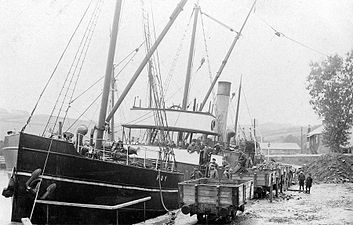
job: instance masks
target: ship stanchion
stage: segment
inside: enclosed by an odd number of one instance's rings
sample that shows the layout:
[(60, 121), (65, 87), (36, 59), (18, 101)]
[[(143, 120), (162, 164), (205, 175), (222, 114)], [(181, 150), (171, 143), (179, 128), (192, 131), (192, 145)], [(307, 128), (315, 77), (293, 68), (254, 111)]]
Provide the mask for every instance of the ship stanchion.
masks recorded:
[(270, 188), (269, 195), (270, 201), (272, 204), (273, 198), (273, 174), (270, 174)]

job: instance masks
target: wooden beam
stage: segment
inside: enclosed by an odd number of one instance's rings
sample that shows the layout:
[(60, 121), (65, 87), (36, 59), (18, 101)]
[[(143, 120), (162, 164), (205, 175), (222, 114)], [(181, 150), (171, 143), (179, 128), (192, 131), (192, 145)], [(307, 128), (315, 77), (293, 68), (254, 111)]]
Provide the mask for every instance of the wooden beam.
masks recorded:
[(107, 205), (88, 204), (74, 203), (64, 202), (54, 201), (42, 200), (38, 200), (35, 202), (42, 204), (52, 205), (65, 206), (77, 207), (86, 208), (98, 209), (115, 210), (129, 206), (150, 200), (151, 200), (151, 197), (147, 197), (143, 198), (135, 200), (120, 204), (111, 206)]

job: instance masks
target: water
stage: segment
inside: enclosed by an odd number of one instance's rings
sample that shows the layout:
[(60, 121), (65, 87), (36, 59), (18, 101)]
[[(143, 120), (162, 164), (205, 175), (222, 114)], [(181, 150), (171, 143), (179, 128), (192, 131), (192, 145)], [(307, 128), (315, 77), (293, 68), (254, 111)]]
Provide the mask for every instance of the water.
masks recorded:
[[(17, 224), (15, 223), (11, 223), (11, 198), (6, 198), (1, 195), (0, 198), (0, 224)], [(0, 189), (2, 193), (3, 188), (7, 187), (9, 179), (8, 176), (7, 172), (4, 170), (0, 170)]]

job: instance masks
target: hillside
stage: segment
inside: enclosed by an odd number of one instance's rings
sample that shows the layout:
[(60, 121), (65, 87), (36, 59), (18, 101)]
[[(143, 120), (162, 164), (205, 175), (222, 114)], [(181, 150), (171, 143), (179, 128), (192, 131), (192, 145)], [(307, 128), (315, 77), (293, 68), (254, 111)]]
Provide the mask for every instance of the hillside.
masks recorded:
[[(261, 136), (263, 138), (263, 142), (288, 142), (297, 143), (300, 147), (300, 141), (301, 127), (289, 124), (269, 123), (262, 123), (257, 128), (257, 137)], [(3, 139), (7, 131), (11, 130), (16, 131), (20, 131), (26, 122), (29, 116), (28, 112), (17, 110), (13, 111), (9, 111), (0, 108), (0, 139)], [(26, 132), (34, 134), (40, 134), (42, 133), (49, 116), (44, 114), (38, 114), (33, 117), (31, 121), (26, 130)], [(74, 133), (78, 125), (84, 124), (90, 127), (96, 123), (94, 122), (90, 123), (89, 121), (83, 120), (79, 120), (72, 129), (69, 130)], [(64, 126), (64, 131), (71, 124), (76, 120), (69, 118)], [(306, 141), (307, 127), (303, 127), (303, 144)], [(319, 126), (313, 126), (312, 129), (314, 129)], [(248, 126), (245, 130), (249, 130)]]
[[(264, 123), (266, 124), (259, 125), (258, 129), (260, 133), (259, 135), (261, 135), (264, 137), (264, 141), (275, 142), (292, 142), (288, 140), (297, 138), (300, 142), (300, 136), (301, 134), (306, 137), (306, 135), (308, 131), (308, 127), (295, 126), (288, 124)], [(311, 126), (311, 130), (315, 129), (320, 126), (318, 125), (313, 125), (315, 126)]]
[[(19, 132), (25, 124), (29, 116), (28, 112), (17, 110), (9, 111), (0, 108), (0, 140), (3, 140), (4, 136), (6, 135), (7, 131), (12, 131)], [(43, 130), (48, 119), (50, 115), (41, 114), (37, 114), (39, 115), (34, 115), (30, 123), (26, 129), (26, 133), (37, 134), (42, 134)], [(89, 127), (95, 124), (85, 120), (80, 120), (69, 130), (74, 133), (78, 126), (83, 124)], [(72, 124), (73, 124), (75, 120), (68, 117), (63, 128), (64, 132)]]

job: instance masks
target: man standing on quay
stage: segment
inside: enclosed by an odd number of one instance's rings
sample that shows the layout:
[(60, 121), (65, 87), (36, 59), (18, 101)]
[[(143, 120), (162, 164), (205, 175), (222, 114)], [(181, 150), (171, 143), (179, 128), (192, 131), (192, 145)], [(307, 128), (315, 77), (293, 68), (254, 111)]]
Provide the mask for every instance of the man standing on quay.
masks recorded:
[(304, 193), (304, 188), (305, 176), (303, 172), (304, 171), (300, 171), (299, 176), (298, 174), (299, 188), (299, 192), (302, 190)]

